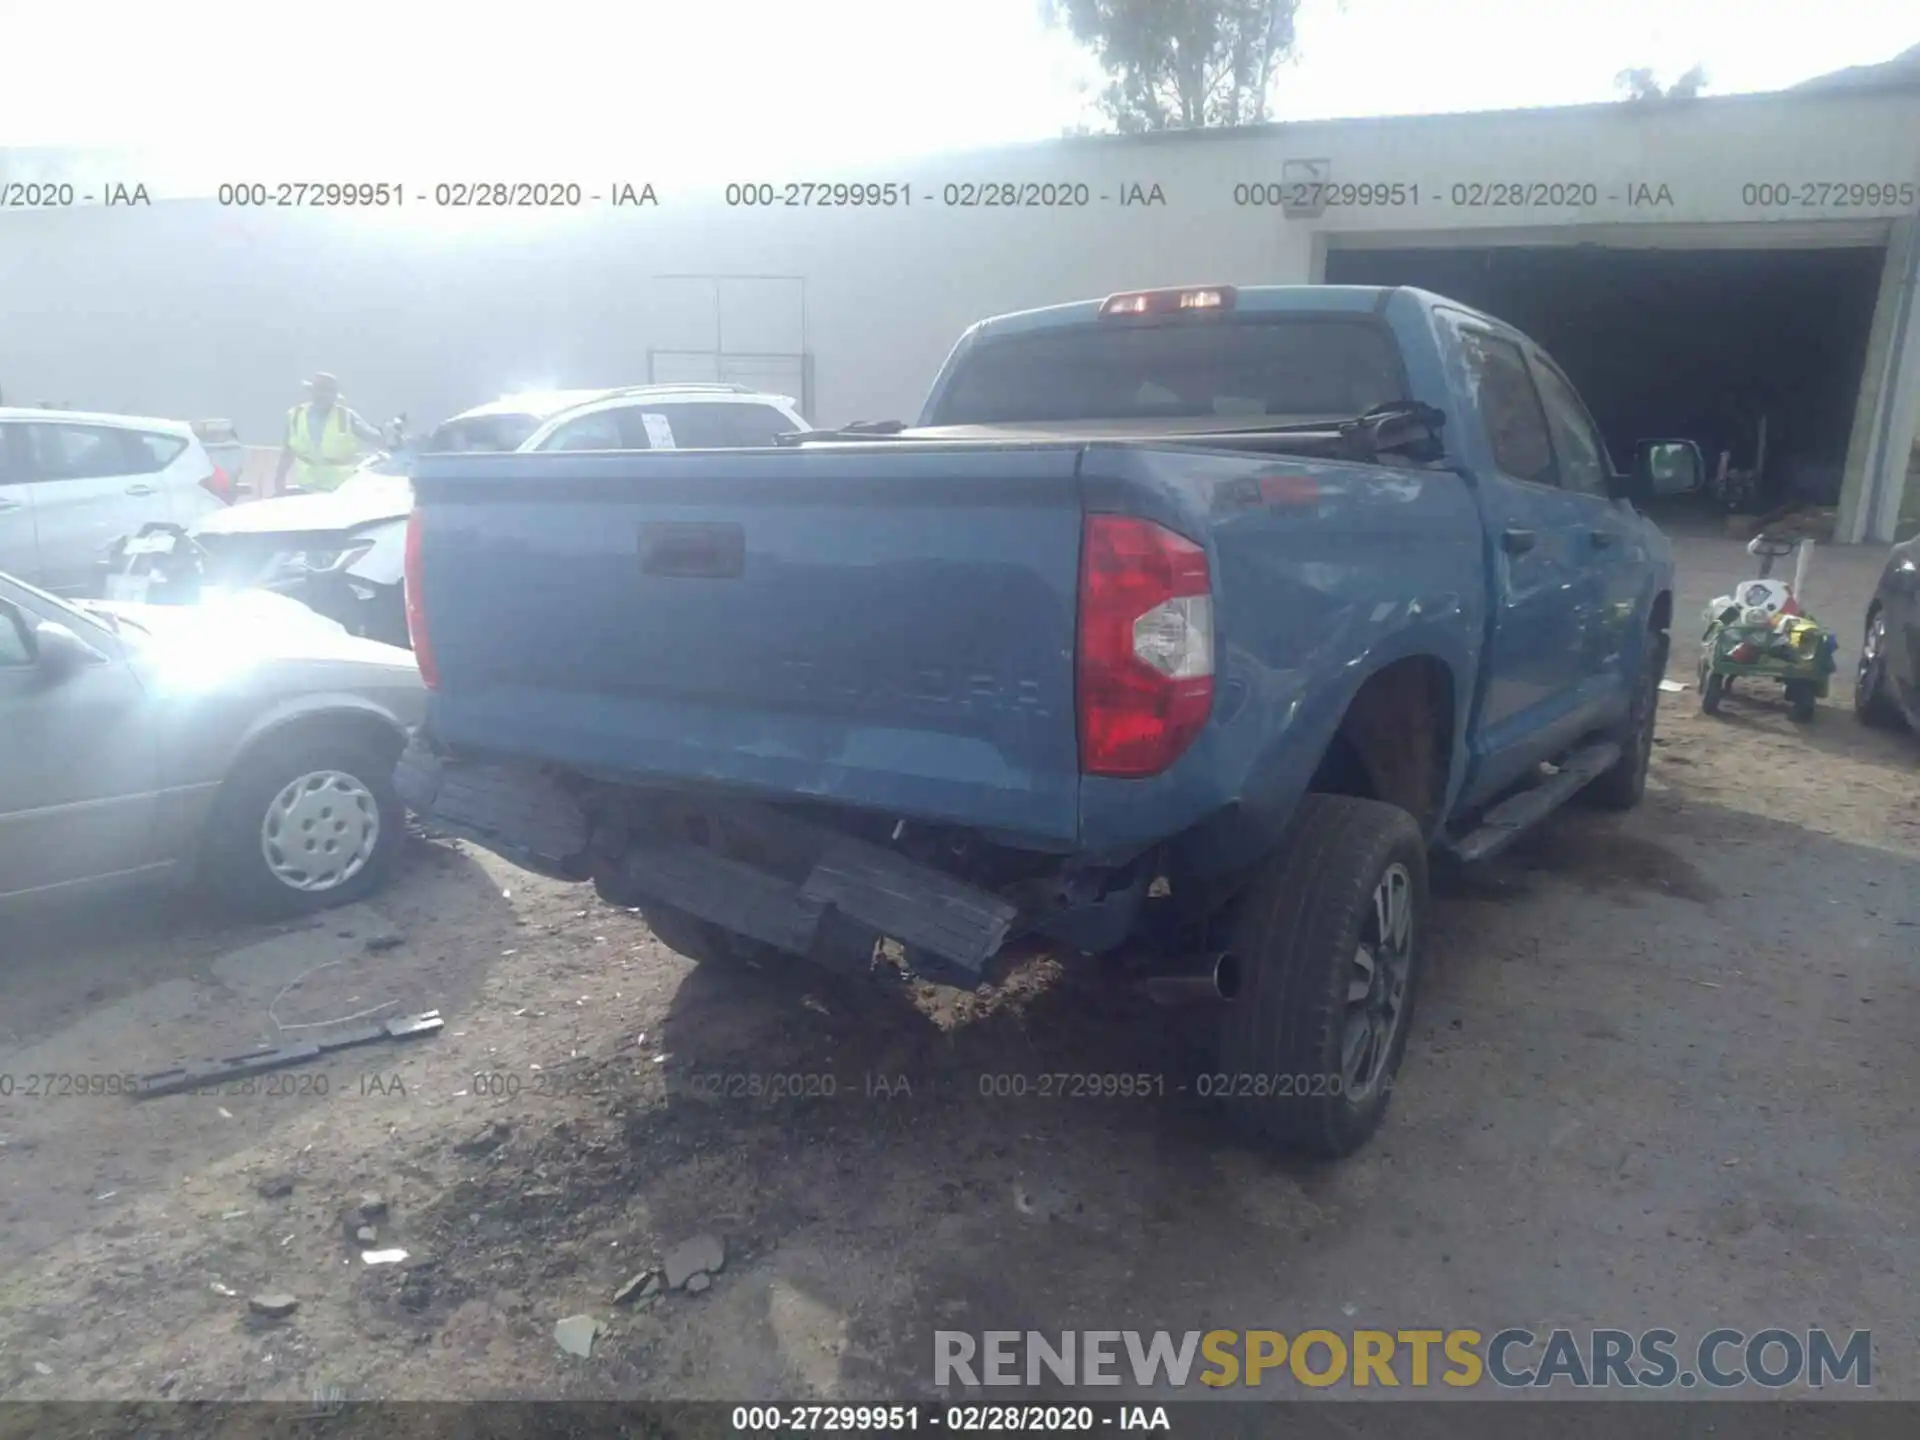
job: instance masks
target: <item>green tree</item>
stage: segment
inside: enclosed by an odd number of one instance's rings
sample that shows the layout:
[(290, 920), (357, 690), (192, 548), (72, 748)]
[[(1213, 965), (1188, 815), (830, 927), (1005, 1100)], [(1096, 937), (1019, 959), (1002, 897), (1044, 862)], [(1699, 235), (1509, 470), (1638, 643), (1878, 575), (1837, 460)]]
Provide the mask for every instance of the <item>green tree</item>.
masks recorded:
[(1266, 119), (1271, 83), (1277, 66), (1291, 55), (1295, 41), (1294, 18), (1298, 0), (1042, 0), (1048, 22), (1063, 29), (1090, 52), (1108, 78), (1095, 103), (1121, 133), (1248, 124)]
[(1696, 98), (1707, 79), (1703, 65), (1695, 64), (1669, 85), (1663, 87), (1656, 77), (1656, 73), (1651, 67), (1634, 67), (1619, 72), (1615, 78), (1615, 86), (1631, 101)]

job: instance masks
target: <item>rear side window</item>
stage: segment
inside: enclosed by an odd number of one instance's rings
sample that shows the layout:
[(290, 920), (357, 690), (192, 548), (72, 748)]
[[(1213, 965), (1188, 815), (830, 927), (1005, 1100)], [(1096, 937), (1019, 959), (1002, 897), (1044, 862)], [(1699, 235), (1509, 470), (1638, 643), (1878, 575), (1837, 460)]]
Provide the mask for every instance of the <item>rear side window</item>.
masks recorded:
[(144, 459), (137, 459), (129, 433), (112, 427), (60, 424), (30, 423), (23, 426), (32, 477), (40, 482), (112, 477), (154, 468)]
[(1464, 329), (1459, 332), (1470, 380), (1476, 390), (1477, 404), (1498, 468), (1510, 477), (1552, 486), (1558, 480), (1545, 412), (1519, 348), (1512, 343), (1478, 331)]
[(579, 417), (560, 426), (538, 447), (544, 451), (583, 451), (618, 450), (629, 447), (623, 446), (619, 411), (602, 411)]
[(177, 436), (155, 432), (138, 432), (132, 435), (133, 466), (128, 473), (150, 473), (163, 470), (181, 455), (187, 448), (187, 441)]
[(959, 362), (930, 425), (986, 425), (1072, 421), (1230, 418), (1305, 422), (1353, 416), (1406, 396), (1397, 347), (1383, 327), (1370, 321), (1306, 316), (1159, 321), (1145, 324), (1120, 320), (982, 341)]
[(437, 428), (428, 439), (425, 449), (438, 452), (505, 453), (515, 450), (531, 436), (541, 423), (536, 417), (516, 414), (499, 414), (448, 422)]
[(757, 448), (774, 446), (777, 436), (797, 430), (796, 423), (772, 407), (754, 403), (717, 402), (711, 403), (651, 404), (631, 409), (627, 429), (643, 438), (646, 432), (636, 418), (647, 412), (664, 417), (670, 427), (676, 449)]

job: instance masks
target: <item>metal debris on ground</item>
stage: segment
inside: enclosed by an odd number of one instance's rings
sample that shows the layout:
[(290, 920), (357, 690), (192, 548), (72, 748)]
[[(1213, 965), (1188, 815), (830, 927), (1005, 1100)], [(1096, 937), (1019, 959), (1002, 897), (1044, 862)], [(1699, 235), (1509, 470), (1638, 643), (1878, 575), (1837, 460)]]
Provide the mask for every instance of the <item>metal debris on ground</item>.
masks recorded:
[(307, 1063), (333, 1052), (385, 1040), (408, 1039), (435, 1033), (445, 1024), (437, 1009), (416, 1015), (386, 1020), (319, 1041), (308, 1041), (249, 1054), (178, 1067), (141, 1076), (132, 1094), (136, 1100), (174, 1094), (217, 1083)]
[(290, 1315), (297, 1309), (298, 1301), (296, 1297), (283, 1292), (269, 1292), (251, 1296), (248, 1307), (254, 1312), (268, 1318), (279, 1319)]
[(396, 1264), (405, 1261), (408, 1257), (409, 1252), (400, 1248), (378, 1250), (367, 1250), (362, 1253), (363, 1264), (371, 1265)]

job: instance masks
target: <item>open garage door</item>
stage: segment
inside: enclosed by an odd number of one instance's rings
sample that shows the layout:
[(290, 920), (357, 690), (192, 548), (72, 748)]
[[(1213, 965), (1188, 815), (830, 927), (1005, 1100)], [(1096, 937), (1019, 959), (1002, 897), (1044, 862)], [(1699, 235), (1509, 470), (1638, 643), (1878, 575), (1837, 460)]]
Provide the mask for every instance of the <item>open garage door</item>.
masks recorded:
[(1884, 259), (1884, 247), (1864, 245), (1801, 249), (1614, 248), (1586, 245), (1329, 249), (1324, 275), (1329, 283), (1415, 286), (1448, 296), (1516, 325), (1553, 353), (1586, 398), (1619, 462), (1637, 439), (1658, 435), (1695, 439), (1712, 468), (1723, 451), (1735, 470), (1760, 465), (1758, 506), (1837, 502), (1846, 468)]

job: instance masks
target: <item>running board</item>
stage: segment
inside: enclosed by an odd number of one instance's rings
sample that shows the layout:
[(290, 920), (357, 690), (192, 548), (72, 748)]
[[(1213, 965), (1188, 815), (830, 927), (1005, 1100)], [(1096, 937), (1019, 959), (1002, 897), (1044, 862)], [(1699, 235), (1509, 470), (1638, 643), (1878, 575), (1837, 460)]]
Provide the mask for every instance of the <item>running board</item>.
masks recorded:
[(1501, 802), (1484, 815), (1478, 828), (1461, 838), (1447, 842), (1445, 851), (1464, 864), (1490, 859), (1546, 817), (1619, 760), (1622, 752), (1617, 742), (1605, 741), (1577, 750), (1562, 761), (1556, 773), (1540, 783)]

